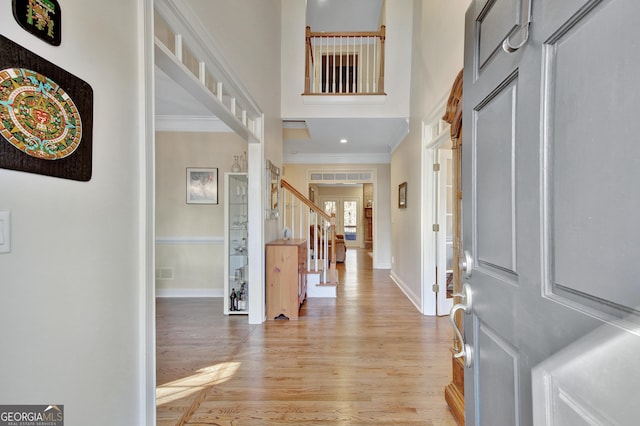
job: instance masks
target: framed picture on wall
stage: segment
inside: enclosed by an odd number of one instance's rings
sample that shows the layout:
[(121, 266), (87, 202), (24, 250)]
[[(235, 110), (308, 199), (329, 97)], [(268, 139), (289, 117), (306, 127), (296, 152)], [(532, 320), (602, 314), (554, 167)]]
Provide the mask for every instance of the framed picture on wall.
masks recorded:
[(399, 185), (399, 190), (398, 207), (401, 208), (406, 208), (407, 202), (406, 198), (407, 194), (407, 182), (404, 182)]
[(187, 168), (186, 179), (186, 200), (187, 204), (218, 204), (218, 168)]

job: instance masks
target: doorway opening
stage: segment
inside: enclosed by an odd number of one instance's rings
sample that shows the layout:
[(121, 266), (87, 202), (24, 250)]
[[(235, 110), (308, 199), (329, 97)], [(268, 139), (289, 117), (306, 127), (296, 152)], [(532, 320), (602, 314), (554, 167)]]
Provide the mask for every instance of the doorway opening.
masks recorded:
[(430, 124), (424, 126), (423, 137), (423, 212), (422, 223), (423, 235), (422, 260), (422, 310), (424, 315), (447, 315), (453, 305), (454, 283), (454, 231), (455, 227), (454, 188), (455, 165), (451, 138), (449, 132), (449, 125), (439, 119)]
[[(336, 233), (344, 235), (345, 245), (348, 248), (364, 248), (364, 210), (362, 207), (362, 184), (357, 184), (346, 187), (343, 185), (332, 187), (327, 187), (321, 188), (321, 194), (318, 198), (321, 206), (328, 215), (336, 214)], [(337, 188), (337, 192), (332, 190)]]

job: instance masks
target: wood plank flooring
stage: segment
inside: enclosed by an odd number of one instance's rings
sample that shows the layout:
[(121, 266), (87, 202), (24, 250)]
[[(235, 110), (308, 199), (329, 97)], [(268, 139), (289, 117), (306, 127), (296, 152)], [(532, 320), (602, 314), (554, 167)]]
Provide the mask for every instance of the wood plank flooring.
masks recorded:
[(346, 263), (338, 265), (340, 281), (337, 299), (308, 299), (301, 308), (299, 321), (271, 321), (258, 325), (248, 325), (245, 316), (223, 316), (222, 299), (157, 299), (157, 425), (457, 425), (444, 400), (444, 388), (451, 380), (451, 360), (449, 350), (452, 334), (448, 318), (423, 317), (389, 277), (389, 270), (371, 270), (371, 257), (363, 250), (348, 249)]

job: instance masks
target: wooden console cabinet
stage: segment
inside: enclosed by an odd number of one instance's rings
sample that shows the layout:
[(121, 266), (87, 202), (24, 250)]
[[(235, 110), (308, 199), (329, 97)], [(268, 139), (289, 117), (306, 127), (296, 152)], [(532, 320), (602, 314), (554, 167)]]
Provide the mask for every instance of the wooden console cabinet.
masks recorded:
[(307, 245), (306, 240), (294, 239), (296, 240), (276, 240), (266, 245), (266, 312), (267, 320), (273, 320), (279, 317), (283, 319), (297, 320), (299, 315), (299, 308), (306, 298), (307, 288)]

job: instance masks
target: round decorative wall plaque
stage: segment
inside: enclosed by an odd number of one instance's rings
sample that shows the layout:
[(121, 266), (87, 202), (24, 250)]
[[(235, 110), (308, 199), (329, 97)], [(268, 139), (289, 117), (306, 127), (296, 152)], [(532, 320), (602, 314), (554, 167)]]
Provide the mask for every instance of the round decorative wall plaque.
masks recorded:
[(21, 68), (9, 68), (0, 71), (0, 134), (10, 143), (21, 151), (33, 157), (49, 160), (57, 160), (71, 155), (78, 147), (82, 139), (82, 123), (79, 111), (71, 97), (53, 80), (32, 70)]

